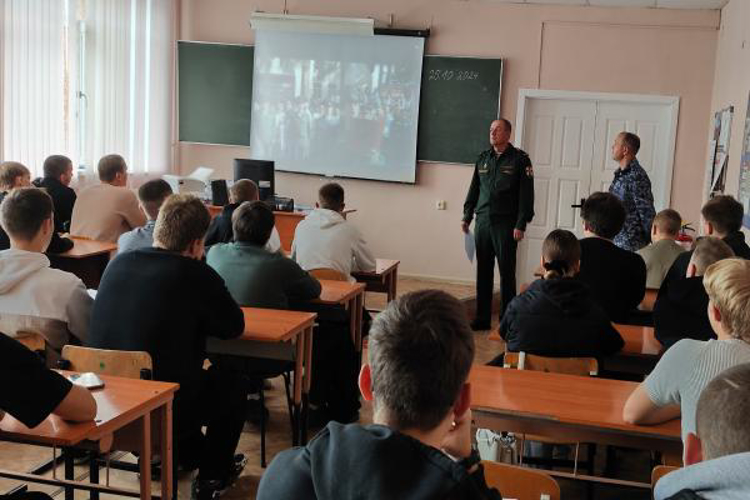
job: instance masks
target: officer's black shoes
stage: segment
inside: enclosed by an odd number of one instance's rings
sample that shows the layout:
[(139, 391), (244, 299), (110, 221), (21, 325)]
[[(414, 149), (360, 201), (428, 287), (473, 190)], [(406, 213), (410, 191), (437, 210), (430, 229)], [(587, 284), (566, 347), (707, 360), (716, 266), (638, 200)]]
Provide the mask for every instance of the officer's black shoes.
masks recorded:
[(479, 320), (475, 318), (471, 323), (470, 326), (473, 331), (483, 331), (490, 330), (491, 328), (491, 323), (489, 322)]
[(234, 462), (227, 475), (224, 479), (202, 480), (199, 474), (193, 481), (191, 487), (191, 500), (216, 500), (233, 484), (243, 471), (247, 463), (247, 458), (242, 454), (236, 454), (234, 457)]

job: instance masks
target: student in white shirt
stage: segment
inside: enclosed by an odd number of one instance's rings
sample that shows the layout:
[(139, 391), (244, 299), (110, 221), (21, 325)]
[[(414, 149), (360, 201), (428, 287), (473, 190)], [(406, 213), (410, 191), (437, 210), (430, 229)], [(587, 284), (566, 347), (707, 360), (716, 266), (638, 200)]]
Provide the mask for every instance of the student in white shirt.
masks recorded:
[(343, 187), (336, 183), (329, 183), (322, 186), (319, 191), (319, 200), (315, 209), (297, 226), (292, 247), (292, 258), (297, 261), (304, 270), (323, 269), (335, 269), (353, 281), (350, 274), (354, 271), (371, 271), (375, 269), (376, 262), (359, 230), (345, 219), (342, 214), (345, 207)]
[(119, 155), (112, 154), (102, 157), (98, 164), (98, 172), (101, 183), (81, 189), (74, 206), (71, 221), (70, 234), (100, 241), (117, 242), (120, 235), (137, 227), (145, 225), (146, 219), (144, 213), (139, 209), (137, 197), (131, 190), (126, 187), (128, 175), (126, 161)]
[(81, 280), (71, 273), (51, 268), (49, 260), (43, 253), (54, 233), (53, 206), (51, 197), (41, 188), (17, 188), (8, 194), (0, 207), (0, 222), (10, 238), (11, 249), (0, 251), (0, 330), (13, 337), (17, 331), (32, 331), (44, 336), (51, 348), (58, 351), (68, 343), (72, 335), (82, 342), (86, 340), (93, 301)]

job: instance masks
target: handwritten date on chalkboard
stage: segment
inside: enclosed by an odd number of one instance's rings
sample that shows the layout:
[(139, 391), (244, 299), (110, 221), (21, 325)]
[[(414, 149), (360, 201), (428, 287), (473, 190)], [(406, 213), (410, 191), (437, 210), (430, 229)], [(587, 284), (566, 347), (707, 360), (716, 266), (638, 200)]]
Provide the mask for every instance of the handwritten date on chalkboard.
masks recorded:
[(429, 70), (428, 77), (428, 81), (466, 81), (477, 80), (479, 77), (479, 72), (475, 71), (459, 71), (435, 69), (436, 70)]

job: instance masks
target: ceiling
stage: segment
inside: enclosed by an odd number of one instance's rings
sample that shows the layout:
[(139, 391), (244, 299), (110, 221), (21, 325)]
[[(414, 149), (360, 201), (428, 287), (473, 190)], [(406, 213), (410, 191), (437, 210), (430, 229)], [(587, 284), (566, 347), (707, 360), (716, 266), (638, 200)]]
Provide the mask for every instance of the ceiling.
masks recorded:
[(586, 6), (611, 7), (637, 7), (675, 9), (698, 9), (719, 10), (727, 4), (730, 0), (491, 0), (495, 2), (523, 4), (545, 4)]

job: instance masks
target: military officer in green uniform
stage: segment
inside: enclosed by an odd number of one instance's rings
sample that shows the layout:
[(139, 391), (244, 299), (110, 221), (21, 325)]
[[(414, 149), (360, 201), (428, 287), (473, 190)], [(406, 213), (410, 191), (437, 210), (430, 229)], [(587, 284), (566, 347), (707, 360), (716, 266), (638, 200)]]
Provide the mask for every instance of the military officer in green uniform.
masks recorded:
[(490, 328), (494, 274), (494, 263), (497, 258), (500, 271), (502, 306), (503, 312), (516, 293), (516, 251), (518, 242), (523, 239), (527, 223), (532, 220), (534, 199), (533, 172), (531, 161), (525, 152), (516, 148), (509, 142), (512, 126), (508, 120), (501, 119), (491, 122), (489, 134), (491, 148), (481, 153), (476, 163), (471, 184), (466, 198), (461, 226), (464, 233), (468, 233), (470, 223), (476, 213), (475, 234), (477, 269), (476, 296), (476, 316), (472, 324), (473, 330), (486, 330)]

